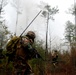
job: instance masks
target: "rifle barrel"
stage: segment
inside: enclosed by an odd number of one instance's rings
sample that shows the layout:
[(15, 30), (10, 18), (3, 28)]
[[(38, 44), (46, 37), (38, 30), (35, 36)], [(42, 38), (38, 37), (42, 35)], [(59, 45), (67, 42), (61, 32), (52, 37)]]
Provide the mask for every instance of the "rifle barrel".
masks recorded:
[(20, 36), (22, 36), (22, 35), (32, 23), (41, 12), (42, 10), (35, 16), (35, 17), (28, 25), (23, 32), (22, 32)]

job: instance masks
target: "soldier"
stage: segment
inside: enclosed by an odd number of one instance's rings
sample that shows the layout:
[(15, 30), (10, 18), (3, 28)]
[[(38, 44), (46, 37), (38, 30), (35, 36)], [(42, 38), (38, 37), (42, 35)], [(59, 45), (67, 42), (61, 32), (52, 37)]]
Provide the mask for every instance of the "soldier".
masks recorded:
[(32, 31), (28, 31), (26, 35), (21, 37), (20, 38), (20, 39), (16, 45), (16, 48), (14, 49), (16, 49), (13, 60), (14, 71), (14, 75), (30, 75), (32, 72), (32, 70), (28, 63), (28, 59), (29, 60), (33, 58), (38, 58), (36, 57), (40, 58), (40, 57), (37, 53), (37, 51), (33, 48), (32, 44), (33, 45), (35, 37), (36, 37), (34, 32)]
[(54, 50), (52, 54), (52, 62), (54, 66), (56, 66), (58, 62), (58, 54), (57, 50)]
[(17, 45), (16, 55), (14, 61), (15, 74), (18, 75), (19, 75), (19, 73), (22, 75), (30, 75), (28, 74), (32, 73), (31, 67), (29, 66), (28, 61), (29, 59), (33, 58), (34, 51), (32, 46), (34, 42), (35, 37), (35, 33), (31, 31), (29, 31), (26, 35), (25, 37), (21, 37), (21, 39)]

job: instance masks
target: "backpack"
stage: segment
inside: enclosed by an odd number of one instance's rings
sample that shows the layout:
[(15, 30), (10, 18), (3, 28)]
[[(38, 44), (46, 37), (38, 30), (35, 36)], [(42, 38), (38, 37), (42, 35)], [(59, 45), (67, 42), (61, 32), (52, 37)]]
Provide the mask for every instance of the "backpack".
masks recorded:
[(6, 48), (6, 56), (11, 57), (13, 57), (16, 50), (16, 45), (20, 39), (20, 38), (16, 36), (14, 37), (7, 43)]

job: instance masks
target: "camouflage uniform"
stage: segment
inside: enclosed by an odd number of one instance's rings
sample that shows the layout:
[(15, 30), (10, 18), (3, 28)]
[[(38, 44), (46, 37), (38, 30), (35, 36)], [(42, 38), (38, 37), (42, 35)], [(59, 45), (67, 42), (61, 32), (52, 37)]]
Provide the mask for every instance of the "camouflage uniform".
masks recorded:
[(15, 56), (13, 60), (14, 70), (14, 75), (30, 75), (32, 72), (32, 70), (28, 63), (28, 60), (32, 59), (34, 54), (34, 53), (32, 45), (34, 42), (35, 37), (35, 33), (31, 31), (29, 31), (26, 35), (25, 37), (21, 37), (21, 38), (16, 46), (16, 51)]
[(52, 53), (52, 62), (55, 67), (58, 62), (58, 55), (57, 50), (54, 50), (54, 53)]

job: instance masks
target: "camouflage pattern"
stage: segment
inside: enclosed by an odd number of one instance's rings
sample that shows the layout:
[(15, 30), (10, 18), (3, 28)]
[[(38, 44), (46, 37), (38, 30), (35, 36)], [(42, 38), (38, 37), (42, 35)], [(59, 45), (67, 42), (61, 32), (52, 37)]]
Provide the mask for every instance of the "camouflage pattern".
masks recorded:
[(28, 31), (26, 35), (28, 37), (32, 40), (33, 43), (36, 36), (34, 32), (32, 31)]
[(58, 54), (57, 50), (54, 50), (52, 54), (52, 62), (55, 67), (58, 62)]
[[(13, 47), (15, 50), (15, 54), (13, 54), (15, 56), (12, 58), (13, 59), (12, 63), (13, 62), (14, 71), (13, 75), (30, 75), (32, 72), (32, 70), (29, 64), (28, 65), (28, 60), (32, 59), (33, 57), (34, 59), (34, 53), (35, 55), (32, 45), (33, 44), (32, 39), (35, 39), (33, 38), (31, 39), (30, 37), (26, 35), (26, 37), (17, 38), (19, 39), (17, 40), (16, 40), (15, 44), (15, 48)], [(9, 51), (10, 53), (10, 48)], [(10, 54), (12, 55), (12, 53)], [(11, 55), (10, 57), (12, 57)], [(11, 60), (11, 59), (10, 59), (10, 60)]]
[(14, 63), (14, 66), (16, 75), (19, 73), (21, 73), (21, 75), (27, 75), (32, 72), (31, 68), (28, 63), (28, 60), (32, 58), (32, 56), (33, 52), (31, 52), (32, 48), (31, 43), (30, 45), (30, 40), (26, 38), (24, 39), (23, 37), (22, 40), (19, 41), (16, 47), (18, 47), (16, 49), (16, 53), (14, 61), (13, 65)]
[(16, 44), (20, 39), (20, 38), (16, 36), (14, 37), (9, 41), (8, 42), (6, 46), (7, 52), (7, 53), (11, 54), (14, 50), (15, 52), (15, 48)]
[(32, 31), (27, 31), (29, 32), (25, 35), (28, 35), (34, 39), (36, 36), (34, 32)]

